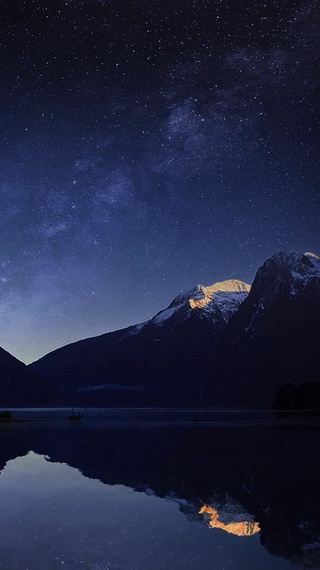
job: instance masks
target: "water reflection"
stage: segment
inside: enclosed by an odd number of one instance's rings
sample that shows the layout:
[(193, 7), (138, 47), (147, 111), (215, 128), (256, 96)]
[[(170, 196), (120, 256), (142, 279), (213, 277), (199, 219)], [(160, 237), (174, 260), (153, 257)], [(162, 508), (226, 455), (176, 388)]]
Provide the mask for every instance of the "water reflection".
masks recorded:
[(30, 425), (1, 426), (0, 475), (0, 561), (4, 568), (47, 570), (59, 568), (96, 570), (137, 568), (144, 569), (214, 568), (245, 568), (285, 569), (293, 567), (320, 568), (320, 492), (319, 487), (320, 461), (318, 452), (319, 436), (318, 432), (285, 431), (266, 426), (226, 427), (222, 429), (206, 425), (162, 425), (158, 427), (147, 425), (118, 425), (88, 421), (80, 425)]
[(223, 514), (219, 513), (213, 506), (203, 505), (200, 510), (198, 514), (205, 514), (209, 515), (208, 525), (212, 528), (217, 528), (225, 531), (231, 534), (244, 537), (251, 536), (256, 533), (260, 532), (260, 528), (259, 523), (255, 522), (252, 520), (232, 520), (236, 515), (234, 514), (231, 515), (231, 521), (222, 521)]

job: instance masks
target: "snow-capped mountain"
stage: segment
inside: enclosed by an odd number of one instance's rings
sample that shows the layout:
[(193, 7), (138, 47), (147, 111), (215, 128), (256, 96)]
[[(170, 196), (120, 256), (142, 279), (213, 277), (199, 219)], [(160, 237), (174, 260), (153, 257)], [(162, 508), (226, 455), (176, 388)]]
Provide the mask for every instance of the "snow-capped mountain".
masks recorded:
[(176, 297), (166, 309), (159, 311), (149, 322), (136, 325), (139, 332), (145, 325), (161, 327), (167, 325), (174, 327), (179, 326), (194, 314), (197, 318), (209, 320), (214, 327), (215, 331), (223, 328), (245, 298), (250, 290), (251, 286), (239, 280), (226, 280), (207, 287), (199, 285), (188, 291), (180, 294)]
[[(309, 253), (280, 252), (267, 260), (257, 272), (250, 293), (231, 320), (222, 336), (219, 354), (216, 360), (215, 372), (219, 379), (221, 386), (228, 382), (233, 401), (243, 405), (271, 405), (274, 392), (278, 385), (289, 382), (298, 383), (305, 381), (320, 381), (320, 259), (315, 254)], [(223, 390), (222, 399), (225, 400)]]
[(252, 287), (240, 281), (229, 280), (206, 287), (199, 285), (177, 296), (170, 305), (148, 321), (122, 330), (77, 342), (52, 352), (33, 364), (30, 369), (41, 377), (56, 383), (63, 388), (66, 398), (89, 405), (159, 406), (214, 405), (249, 406), (271, 406), (276, 389), (284, 383), (296, 383), (320, 381), (320, 260), (316, 255), (309, 253), (280, 252), (267, 260), (257, 272)]
[(76, 390), (76, 399), (90, 403), (105, 405), (190, 405), (196, 403), (204, 397), (205, 383), (210, 368), (217, 337), (225, 328), (229, 320), (247, 296), (251, 286), (236, 280), (229, 280), (206, 287), (199, 285), (188, 291), (178, 295), (167, 308), (157, 313), (151, 320), (122, 330), (77, 342), (50, 353), (32, 365), (31, 369), (42, 377), (57, 382), (69, 396)]

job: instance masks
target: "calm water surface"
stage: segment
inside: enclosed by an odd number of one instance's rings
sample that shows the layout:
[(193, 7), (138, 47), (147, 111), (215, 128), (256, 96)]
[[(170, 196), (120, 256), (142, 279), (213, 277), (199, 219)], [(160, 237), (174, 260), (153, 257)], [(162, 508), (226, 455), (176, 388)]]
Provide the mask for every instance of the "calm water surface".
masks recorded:
[[(276, 422), (270, 413), (221, 411), (119, 411), (88, 410), (81, 425), (58, 421), (0, 424), (0, 568), (23, 570), (78, 570), (163, 569), (240, 570), (307, 568), (320, 568), (320, 462), (319, 453), (320, 433), (309, 419), (281, 418)], [(20, 411), (16, 417), (51, 419), (66, 417), (66, 411)]]

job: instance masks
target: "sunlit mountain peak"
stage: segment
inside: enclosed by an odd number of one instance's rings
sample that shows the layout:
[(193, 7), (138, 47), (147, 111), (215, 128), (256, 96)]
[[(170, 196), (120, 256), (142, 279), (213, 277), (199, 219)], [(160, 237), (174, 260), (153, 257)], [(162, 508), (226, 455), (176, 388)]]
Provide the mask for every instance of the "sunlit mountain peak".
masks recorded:
[(198, 291), (195, 293), (194, 297), (189, 299), (189, 304), (192, 309), (197, 308), (201, 308), (205, 307), (208, 303), (212, 301), (215, 294), (220, 293), (230, 293), (249, 292), (251, 287), (251, 286), (243, 282), (238, 280), (231, 279), (224, 281), (215, 283), (215, 284), (206, 287), (202, 285), (198, 285)]

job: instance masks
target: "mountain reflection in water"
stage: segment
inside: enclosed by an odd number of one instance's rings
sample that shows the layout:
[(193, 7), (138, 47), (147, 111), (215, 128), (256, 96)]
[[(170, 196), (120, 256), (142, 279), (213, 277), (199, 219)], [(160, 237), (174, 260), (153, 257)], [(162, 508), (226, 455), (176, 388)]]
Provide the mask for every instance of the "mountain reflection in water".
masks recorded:
[[(106, 570), (163, 568), (176, 570), (187, 567), (202, 570), (215, 568), (256, 570), (258, 565), (265, 569), (320, 568), (320, 485), (319, 431), (296, 429), (280, 429), (275, 425), (252, 425), (243, 421), (240, 427), (210, 425), (204, 422), (166, 423), (153, 425), (148, 422), (113, 422), (86, 418), (82, 425), (54, 424), (35, 424), (0, 426), (0, 505), (0, 560), (7, 568), (26, 569), (29, 563), (33, 570), (61, 568), (62, 561), (66, 570)], [(23, 540), (30, 541), (35, 536), (41, 536), (42, 550), (34, 550), (27, 559)], [(44, 554), (46, 540), (56, 548)], [(73, 550), (81, 540), (81, 554)]]
[(210, 514), (209, 525), (212, 528), (218, 528), (227, 532), (234, 535), (243, 537), (250, 536), (259, 532), (260, 530), (259, 523), (254, 522), (246, 520), (242, 521), (228, 522), (223, 522), (220, 518), (218, 511), (214, 507), (207, 505), (205, 505), (200, 509), (199, 514)]

